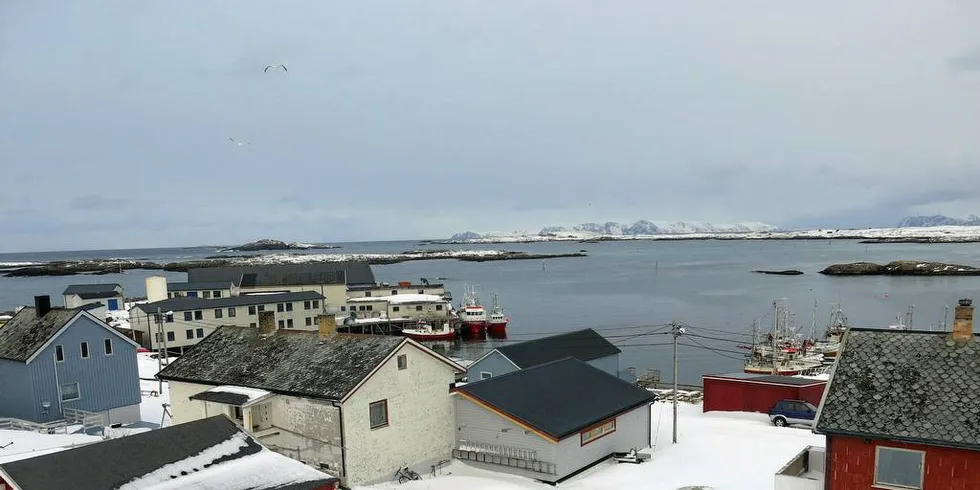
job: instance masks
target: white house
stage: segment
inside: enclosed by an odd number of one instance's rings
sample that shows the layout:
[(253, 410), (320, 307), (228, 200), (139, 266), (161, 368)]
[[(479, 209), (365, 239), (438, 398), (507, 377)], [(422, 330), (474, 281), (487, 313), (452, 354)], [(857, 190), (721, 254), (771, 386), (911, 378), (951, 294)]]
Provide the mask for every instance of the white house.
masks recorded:
[(321, 316), (319, 332), (285, 331), (273, 328), (221, 327), (159, 373), (159, 377), (169, 382), (173, 421), (181, 423), (223, 413), (238, 421), (253, 436), (268, 447), (341, 477), (347, 486), (391, 480), (398, 469), (407, 466), (426, 472), (431, 464), (450, 458), (454, 444), (454, 404), (450, 391), (456, 376), (463, 368), (422, 345), (404, 337), (335, 334), (333, 316)]
[(167, 298), (184, 297), (197, 297), (207, 299), (212, 299), (224, 298), (237, 295), (239, 294), (239, 288), (231, 282), (215, 281), (217, 282), (167, 282)]
[[(77, 308), (83, 306), (97, 303), (101, 303), (107, 310), (118, 310), (123, 309), (124, 304), (123, 287), (116, 283), (102, 283), (100, 284), (74, 284), (70, 285), (63, 291), (64, 303), (66, 308)], [(96, 310), (90, 309), (90, 312), (97, 317), (104, 318), (105, 310)]]
[(353, 262), (328, 262), (326, 263), (312, 263), (242, 266), (217, 267), (190, 269), (187, 274), (189, 283), (214, 282), (231, 283), (239, 290), (239, 294), (314, 291), (323, 295), (327, 306), (336, 308), (346, 303), (348, 286), (375, 286), (373, 271), (367, 263)]

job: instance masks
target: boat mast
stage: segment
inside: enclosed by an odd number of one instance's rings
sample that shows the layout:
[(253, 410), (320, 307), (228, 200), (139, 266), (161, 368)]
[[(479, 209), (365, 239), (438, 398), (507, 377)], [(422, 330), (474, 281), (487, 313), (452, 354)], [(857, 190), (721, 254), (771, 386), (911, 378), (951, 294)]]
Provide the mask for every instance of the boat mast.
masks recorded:
[(810, 334), (809, 337), (810, 339), (815, 341), (815, 329), (817, 316), (817, 312), (818, 304), (817, 300), (814, 300), (813, 314)]
[(776, 300), (773, 301), (774, 311), (774, 320), (773, 331), (771, 337), (771, 351), (770, 356), (772, 364), (772, 374), (777, 375), (777, 365), (776, 361), (777, 347), (777, 336), (780, 311)]

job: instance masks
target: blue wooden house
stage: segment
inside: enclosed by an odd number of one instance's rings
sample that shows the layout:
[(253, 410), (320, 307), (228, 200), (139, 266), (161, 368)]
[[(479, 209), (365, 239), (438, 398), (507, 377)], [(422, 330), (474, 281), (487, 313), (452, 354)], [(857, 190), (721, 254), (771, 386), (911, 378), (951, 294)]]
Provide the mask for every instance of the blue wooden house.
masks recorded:
[(619, 359), (620, 349), (592, 329), (581, 330), (498, 347), (481, 357), (467, 368), (467, 381), (472, 382), (482, 380), (538, 365), (570, 357), (575, 358), (617, 377), (625, 377), (620, 373)]
[(136, 344), (81, 308), (51, 308), (49, 296), (37, 296), (33, 308), (25, 307), (0, 328), (0, 417), (8, 417), (37, 422), (45, 422), (101, 414), (104, 425), (140, 422), (140, 407), (141, 397), (136, 355)]

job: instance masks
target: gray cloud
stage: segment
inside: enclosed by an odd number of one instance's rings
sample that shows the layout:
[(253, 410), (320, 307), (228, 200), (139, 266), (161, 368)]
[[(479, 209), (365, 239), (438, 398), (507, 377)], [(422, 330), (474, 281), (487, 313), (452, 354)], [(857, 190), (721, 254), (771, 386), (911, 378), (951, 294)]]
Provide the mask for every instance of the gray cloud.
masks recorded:
[(109, 210), (118, 210), (132, 203), (133, 199), (125, 198), (111, 197), (103, 195), (91, 194), (74, 197), (68, 201), (68, 208), (72, 210), (92, 211)]

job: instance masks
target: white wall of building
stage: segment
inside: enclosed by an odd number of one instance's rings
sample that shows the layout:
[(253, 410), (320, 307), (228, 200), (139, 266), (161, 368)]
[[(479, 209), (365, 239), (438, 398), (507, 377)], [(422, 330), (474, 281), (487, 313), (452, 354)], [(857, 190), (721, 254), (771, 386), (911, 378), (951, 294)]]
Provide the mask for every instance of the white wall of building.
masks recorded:
[[(239, 295), (247, 295), (253, 293), (286, 292), (292, 292), (311, 291), (319, 293), (325, 298), (324, 302), (327, 308), (333, 307), (338, 308), (346, 303), (347, 296), (346, 285), (342, 284), (329, 284), (325, 285), (296, 285), (255, 287), (240, 288)], [(323, 311), (323, 313), (330, 313), (334, 311)]]

